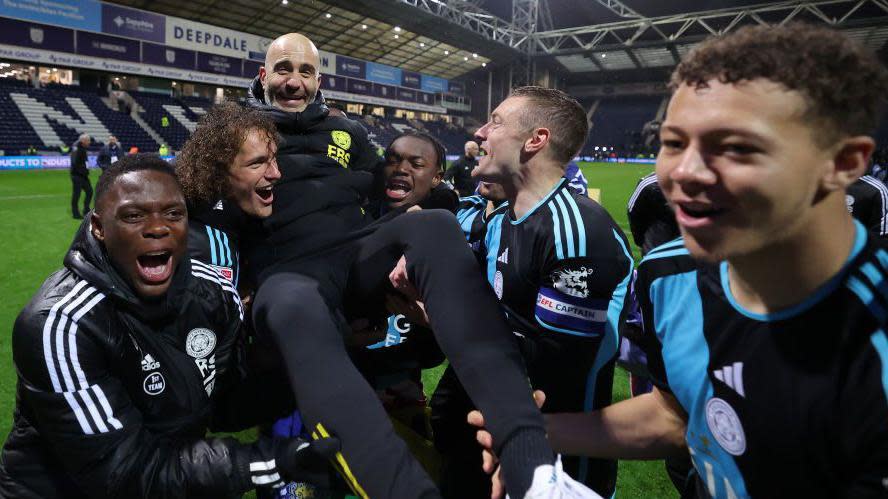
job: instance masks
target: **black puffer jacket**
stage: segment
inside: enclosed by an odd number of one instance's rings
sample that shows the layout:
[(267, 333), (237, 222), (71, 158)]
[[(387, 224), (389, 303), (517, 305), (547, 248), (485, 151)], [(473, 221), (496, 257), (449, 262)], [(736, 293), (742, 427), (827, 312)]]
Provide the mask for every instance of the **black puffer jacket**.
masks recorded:
[(301, 112), (284, 112), (265, 103), (263, 90), (257, 77), (252, 83), (247, 101), (248, 106), (262, 110), (274, 120), (281, 138), (278, 150), (278, 162), (282, 175), (274, 190), (273, 215), (264, 221), (267, 236), (257, 243), (249, 244), (248, 261), (258, 275), (268, 267), (279, 263), (296, 260), (337, 246), (356, 237), (366, 224), (362, 206), (370, 194), (380, 160), (368, 138), (367, 131), (358, 122), (339, 116), (331, 116), (320, 92), (314, 102)]
[(102, 246), (89, 231), (89, 220), (83, 223), (65, 259), (65, 268), (51, 275), (16, 320), (12, 339), (14, 360), (18, 375), (15, 423), (0, 456), (0, 497), (29, 498), (120, 498), (238, 497), (254, 486), (249, 463), (270, 460), (274, 456), (231, 439), (204, 439), (205, 432), (217, 416), (213, 410), (228, 393), (228, 381), (235, 372), (233, 359), (243, 311), (233, 287), (203, 263), (185, 260), (179, 264), (166, 297), (157, 303), (140, 300), (110, 264)]

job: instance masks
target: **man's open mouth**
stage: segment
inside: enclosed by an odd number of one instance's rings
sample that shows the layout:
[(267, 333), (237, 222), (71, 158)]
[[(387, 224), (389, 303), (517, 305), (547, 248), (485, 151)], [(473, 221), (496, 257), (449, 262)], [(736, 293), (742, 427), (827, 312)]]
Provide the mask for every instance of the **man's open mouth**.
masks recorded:
[(680, 203), (679, 205), (683, 213), (692, 218), (698, 219), (701, 218), (710, 218), (715, 217), (723, 213), (728, 210), (723, 208), (719, 208), (713, 205), (692, 203)]
[(406, 198), (412, 190), (412, 186), (405, 180), (397, 178), (394, 178), (387, 181), (385, 194), (390, 200), (400, 201)]
[(255, 191), (258, 197), (267, 203), (270, 203), (273, 199), (273, 184), (269, 184), (269, 185), (261, 187), (256, 188)]
[(137, 257), (137, 267), (140, 278), (145, 282), (152, 284), (164, 283), (171, 276), (173, 268), (172, 261), (172, 252), (168, 250), (162, 251), (156, 251), (143, 254)]

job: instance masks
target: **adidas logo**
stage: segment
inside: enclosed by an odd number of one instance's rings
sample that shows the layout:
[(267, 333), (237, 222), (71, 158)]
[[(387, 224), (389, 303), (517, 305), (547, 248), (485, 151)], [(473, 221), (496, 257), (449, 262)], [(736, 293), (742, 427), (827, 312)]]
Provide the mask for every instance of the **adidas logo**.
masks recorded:
[(160, 366), (159, 362), (156, 362), (150, 354), (146, 354), (141, 361), (141, 367), (143, 371), (150, 371), (158, 369)]
[(713, 372), (714, 377), (730, 387), (743, 397), (745, 397), (742, 375), (743, 366), (743, 362), (735, 362), (731, 365), (725, 366)]
[(497, 259), (497, 261), (506, 264), (508, 264), (508, 258), (509, 248), (506, 248), (503, 252)]
[(220, 200), (214, 205), (213, 210), (224, 210), (223, 205), (221, 200)]

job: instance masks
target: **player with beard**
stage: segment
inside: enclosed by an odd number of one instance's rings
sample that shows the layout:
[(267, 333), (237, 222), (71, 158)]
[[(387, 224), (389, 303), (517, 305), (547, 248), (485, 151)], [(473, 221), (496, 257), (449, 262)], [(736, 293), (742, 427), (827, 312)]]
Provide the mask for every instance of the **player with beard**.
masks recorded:
[(280, 487), (284, 480), (322, 478), (326, 463), (315, 454), (332, 455), (339, 446), (333, 439), (311, 444), (302, 439), (264, 440), (248, 445), (229, 438), (204, 438), (208, 428), (232, 431), (254, 424), (254, 411), (242, 411), (244, 401), (236, 396), (237, 370), (235, 350), (239, 340), (243, 310), (235, 289), (209, 267), (186, 258), (187, 207), (172, 167), (155, 155), (132, 155), (115, 162), (102, 176), (96, 189), (96, 209), (82, 224), (64, 260), (65, 268), (50, 276), (16, 321), (11, 339), (18, 380), (14, 426), (0, 456), (0, 496), (20, 498), (145, 497), (239, 497), (254, 487)]
[(361, 207), (371, 185), (376, 158), (361, 126), (342, 117), (331, 117), (318, 92), (320, 63), (317, 49), (305, 36), (289, 33), (276, 39), (270, 46), (258, 79), (252, 86), (247, 104), (271, 116), (281, 136), (277, 157), (283, 178), (275, 185), (272, 215), (263, 221), (264, 234), (251, 242), (247, 258), (260, 280), (252, 315), (258, 332), (269, 335), (280, 348), (299, 407), (309, 427), (321, 434), (332, 432), (343, 442), (337, 463), (357, 494), (378, 497), (436, 497), (434, 485), (395, 434), (378, 398), (349, 359), (343, 339), (350, 331), (344, 313), (346, 303), (373, 310), (382, 308), (385, 292), (391, 285), (389, 274), (401, 257), (406, 255), (406, 269), (428, 309), (435, 337), (478, 405), (493, 413), (495, 440), (504, 453), (505, 470), (513, 496), (522, 498), (535, 479), (545, 488), (555, 462), (542, 428), (542, 418), (533, 403), (522, 361), (489, 287), (481, 280), (473, 257), (451, 215), (438, 209), (400, 215), (402, 210), (394, 210), (375, 223), (367, 226)]
[(673, 209), (683, 238), (652, 249), (639, 266), (636, 287), (643, 313), (648, 364), (656, 385), (654, 391), (595, 412), (548, 415), (548, 435), (556, 447), (566, 451), (627, 459), (657, 459), (689, 448), (698, 476), (698, 497), (884, 497), (888, 459), (888, 357), (886, 277), (888, 256), (883, 243), (852, 218), (846, 208), (846, 190), (865, 170), (876, 143), (871, 137), (888, 97), (888, 72), (875, 55), (839, 31), (800, 24), (787, 26), (750, 26), (704, 42), (687, 54), (672, 75), (672, 96), (660, 133), (661, 145), (656, 170), (662, 190)]

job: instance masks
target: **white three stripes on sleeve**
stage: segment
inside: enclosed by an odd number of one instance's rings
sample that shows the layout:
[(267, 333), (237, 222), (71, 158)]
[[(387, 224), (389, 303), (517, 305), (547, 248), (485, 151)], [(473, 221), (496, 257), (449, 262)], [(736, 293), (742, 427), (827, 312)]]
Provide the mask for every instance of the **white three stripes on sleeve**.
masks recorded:
[(265, 462), (251, 462), (249, 466), (251, 474), (251, 480), (256, 485), (270, 485), (275, 488), (279, 488), (283, 486), (283, 481), (276, 469), (276, 461), (273, 459)]
[(123, 428), (122, 424), (114, 415), (113, 410), (104, 392), (99, 385), (89, 383), (79, 361), (76, 338), (79, 320), (106, 296), (84, 281), (80, 281), (60, 300), (51, 308), (43, 329), (42, 335), (44, 359), (54, 391), (64, 396), (85, 434), (104, 433), (110, 431), (109, 426), (118, 430)]
[(888, 186), (887, 186), (879, 180), (869, 175), (865, 175), (859, 178), (876, 189), (880, 193), (881, 207), (881, 214), (879, 235), (884, 235), (888, 234)]
[(232, 294), (238, 307), (239, 317), (243, 321), (244, 312), (242, 303), (239, 294), (230, 281), (222, 275), (215, 269), (197, 260), (191, 259), (192, 269), (192, 275), (218, 284), (225, 290)]

